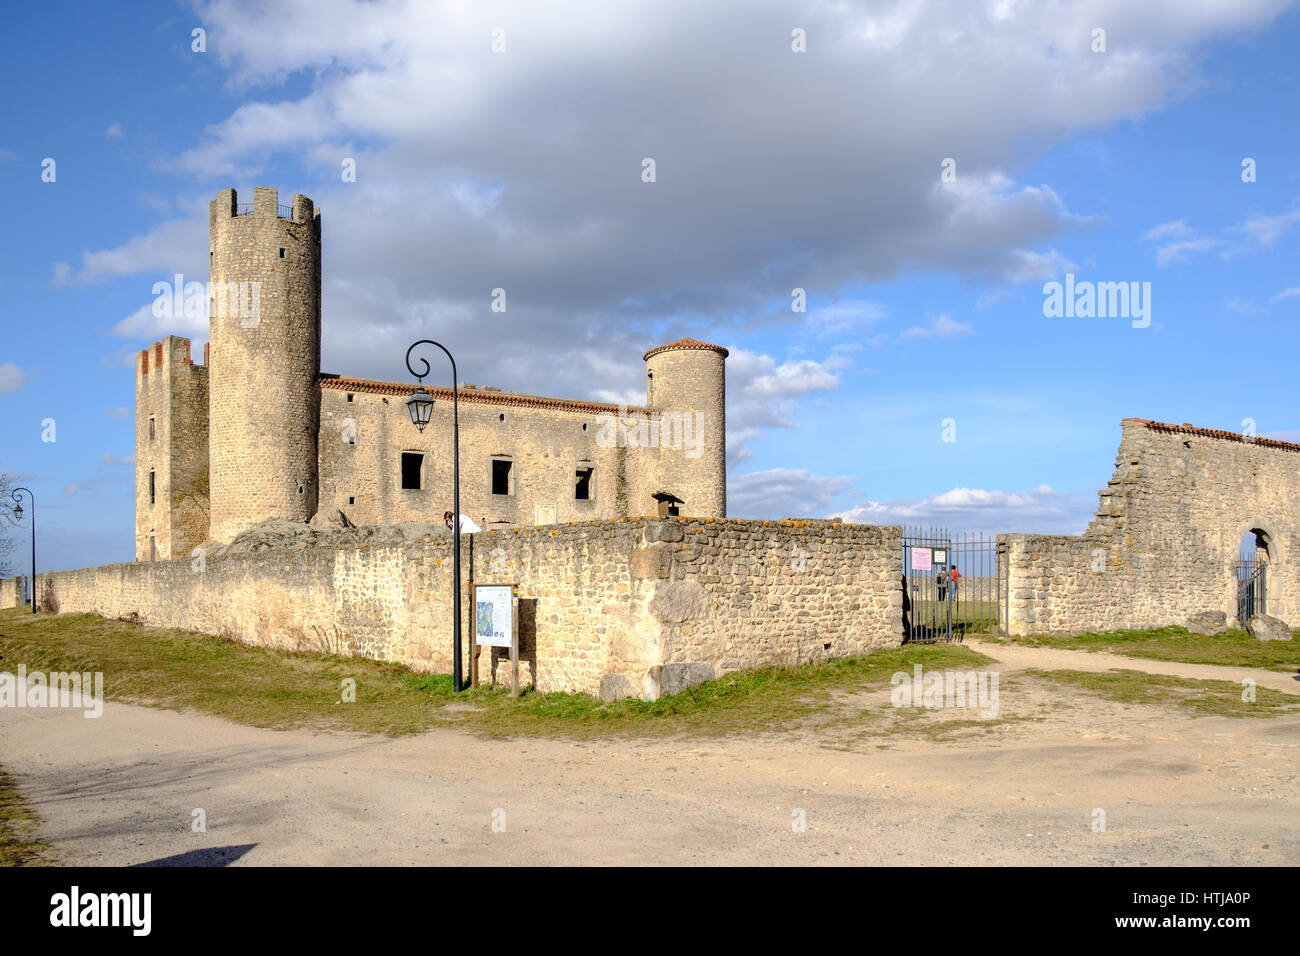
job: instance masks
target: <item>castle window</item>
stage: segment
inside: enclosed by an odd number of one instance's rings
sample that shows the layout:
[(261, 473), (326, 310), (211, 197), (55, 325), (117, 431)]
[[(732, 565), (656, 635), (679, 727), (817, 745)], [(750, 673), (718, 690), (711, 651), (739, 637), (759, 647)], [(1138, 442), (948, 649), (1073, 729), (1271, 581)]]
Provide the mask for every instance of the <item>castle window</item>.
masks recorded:
[(157, 560), (156, 536), (151, 535), (149, 540), (150, 544), (150, 555), (149, 559), (151, 562)]
[(499, 414), (499, 422), (503, 422), (505, 421), (505, 417), (504, 413), (500, 413), (502, 414)]
[(279, 248), (279, 258), (284, 259), (285, 257), (285, 252), (286, 252), (285, 248)]
[(149, 501), (150, 505), (154, 505), (156, 500), (156, 487), (155, 472), (151, 471), (149, 474)]
[(150, 416), (148, 423), (149, 440), (156, 440), (156, 421), (154, 416)]
[(491, 490), (493, 495), (512, 495), (512, 460), (505, 458), (494, 458), (491, 463)]
[(347, 393), (346, 398), (347, 403), (354, 403), (354, 393)]
[(401, 456), (401, 487), (405, 490), (419, 490), (423, 488), (424, 455), (421, 453), (403, 452)]
[(351, 505), (355, 505), (355, 496), (350, 496), (348, 499), (348, 503), (351, 507)]
[(574, 500), (591, 500), (595, 498), (594, 476), (595, 466), (589, 463), (580, 463), (576, 468)]

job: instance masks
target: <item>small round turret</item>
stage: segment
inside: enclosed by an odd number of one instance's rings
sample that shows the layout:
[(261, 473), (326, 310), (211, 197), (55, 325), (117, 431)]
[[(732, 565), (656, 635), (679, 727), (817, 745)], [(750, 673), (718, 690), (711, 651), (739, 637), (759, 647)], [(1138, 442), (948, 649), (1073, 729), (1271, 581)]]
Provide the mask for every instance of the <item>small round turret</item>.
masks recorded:
[(726, 517), (725, 368), (727, 349), (688, 337), (647, 351), (643, 357), (647, 366), (647, 405), (660, 413), (659, 491), (681, 498), (680, 513), (686, 517)]

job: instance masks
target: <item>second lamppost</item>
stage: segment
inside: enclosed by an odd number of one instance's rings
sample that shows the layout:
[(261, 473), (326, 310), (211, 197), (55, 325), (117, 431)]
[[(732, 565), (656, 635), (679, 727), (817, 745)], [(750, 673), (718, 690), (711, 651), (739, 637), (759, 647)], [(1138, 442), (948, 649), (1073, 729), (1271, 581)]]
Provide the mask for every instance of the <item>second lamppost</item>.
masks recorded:
[(421, 433), (429, 423), (434, 402), (432, 395), (422, 387), (422, 379), (430, 373), (430, 363), (425, 359), (419, 357), (423, 370), (418, 372), (412, 365), (411, 354), (418, 346), (426, 344), (438, 347), (450, 360), (452, 372), (453, 428), (452, 444), (453, 448), (453, 614), (454, 618), (453, 639), (453, 685), (455, 693), (463, 690), (461, 647), (462, 622), (461, 617), (461, 570), (460, 555), (461, 513), (459, 501), (459, 435), (458, 412), (458, 382), (455, 360), (445, 347), (433, 340), (419, 340), (411, 345), (406, 355), (407, 370), (421, 383), (406, 402), (412, 422)]
[(11, 496), (14, 500), (13, 513), (16, 520), (21, 520), (24, 512), (20, 502), (19, 492), (25, 492), (28, 496), (31, 507), (31, 556), (31, 577), (30, 582), (32, 613), (36, 614), (36, 572), (35, 545), (36, 541), (35, 532), (35, 518), (34, 495), (30, 489), (19, 486), (12, 491)]

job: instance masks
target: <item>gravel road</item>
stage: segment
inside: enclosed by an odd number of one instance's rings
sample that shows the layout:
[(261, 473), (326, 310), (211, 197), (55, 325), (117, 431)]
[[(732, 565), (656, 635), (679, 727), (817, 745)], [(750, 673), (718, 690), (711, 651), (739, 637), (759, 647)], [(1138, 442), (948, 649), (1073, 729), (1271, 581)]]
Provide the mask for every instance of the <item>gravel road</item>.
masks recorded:
[[(840, 695), (844, 721), (834, 730), (780, 732), (745, 738), (565, 741), (552, 739), (486, 740), (448, 729), (402, 738), (252, 729), (212, 717), (107, 702), (101, 719), (85, 719), (76, 711), (0, 710), (0, 761), (44, 823), (40, 831), (63, 862), (93, 865), (174, 864), (210, 865), (535, 864), (1300, 864), (1300, 714), (1270, 720), (1193, 717), (1168, 707), (1128, 706), (1026, 679), (1006, 682), (1001, 722), (938, 741), (921, 734), (883, 734), (852, 716), (881, 699), (880, 692)], [(1025, 667), (1092, 669), (1114, 666), (1182, 674), (1196, 666), (990, 644), (978, 648), (997, 659), (1004, 678)], [(1244, 671), (1263, 685), (1300, 693), (1294, 676)], [(195, 809), (205, 811), (206, 830), (192, 831)], [(1097, 809), (1105, 811), (1105, 831), (1094, 831)]]

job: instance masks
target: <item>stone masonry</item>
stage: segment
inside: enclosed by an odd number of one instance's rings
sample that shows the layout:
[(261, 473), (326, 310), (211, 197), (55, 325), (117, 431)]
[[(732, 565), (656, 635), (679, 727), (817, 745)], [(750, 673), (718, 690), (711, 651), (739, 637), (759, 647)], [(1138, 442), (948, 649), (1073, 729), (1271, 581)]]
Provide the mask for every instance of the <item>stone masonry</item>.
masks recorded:
[[(417, 383), (379, 382), (320, 373), (321, 311), (321, 214), (309, 198), (295, 194), (291, 206), (279, 206), (277, 189), (257, 187), (252, 205), (241, 205), (234, 189), (223, 190), (210, 204), (209, 346), (202, 366), (190, 362), (189, 341), (172, 335), (140, 352), (137, 372), (136, 559), (141, 561), (190, 555), (202, 542), (228, 543), (243, 530), (266, 519), (341, 526), (440, 520), (452, 507), (451, 390), (425, 383), (435, 400), (432, 421), (421, 433), (411, 424), (405, 403)], [(459, 383), (462, 511), (484, 527), (504, 528), (656, 514), (665, 495), (677, 500), (682, 515), (720, 518), (726, 515), (725, 348), (687, 338), (645, 352), (647, 404), (639, 408), (511, 393)], [(441, 355), (431, 348), (431, 384), (447, 379)]]
[(27, 602), (26, 591), (26, 577), (19, 576), (0, 580), (0, 609), (26, 606)]
[[(901, 638), (901, 596), (897, 586), (900, 528), (822, 523), (640, 518), (488, 532), (464, 537), (465, 584), (518, 584), (526, 627), (520, 639), (536, 662), (538, 689), (651, 699), (738, 669), (813, 662), (897, 645)], [(426, 524), (322, 531), (286, 522), (269, 522), (202, 556), (41, 574), (37, 581), (42, 610), (89, 613), (221, 635), (261, 646), (337, 653), (399, 662), (421, 671), (450, 671), (451, 536), (444, 527)], [(483, 653), (483, 675), (490, 673), (490, 653)], [(464, 634), (471, 634), (468, 598)]]
[(1009, 633), (1070, 633), (1092, 630), (1183, 625), (1197, 611), (1223, 611), (1231, 621), (1236, 615), (1235, 563), (1241, 541), (1250, 531), (1259, 533), (1268, 553), (1267, 612), (1295, 626), (1300, 620), (1300, 522), (1296, 517), (1300, 496), (1300, 445), (1181, 425), (1126, 418), (1113, 478), (1101, 493), (1097, 516), (1082, 536), (1002, 535), (1009, 567)]

